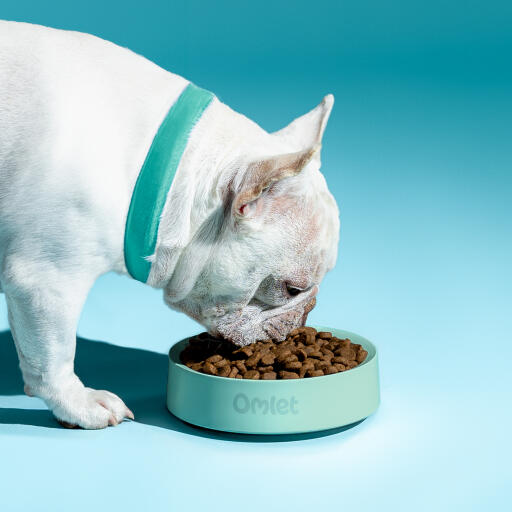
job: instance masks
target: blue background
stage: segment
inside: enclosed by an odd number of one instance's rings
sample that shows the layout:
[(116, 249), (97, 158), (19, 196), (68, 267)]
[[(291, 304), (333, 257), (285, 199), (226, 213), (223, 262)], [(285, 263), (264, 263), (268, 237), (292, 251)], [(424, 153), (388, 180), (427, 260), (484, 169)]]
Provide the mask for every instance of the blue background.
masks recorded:
[(215, 92), (226, 103), (273, 131), (316, 105), (326, 93), (333, 92), (337, 101), (324, 139), (323, 171), (341, 209), (342, 229), (338, 264), (325, 280), (310, 321), (355, 331), (374, 341), (380, 350), (382, 404), (376, 414), (352, 429), (316, 436), (266, 438), (214, 433), (184, 425), (164, 411), (167, 349), (178, 338), (197, 331), (198, 324), (166, 308), (158, 292), (121, 276), (107, 275), (100, 279), (90, 294), (79, 325), (78, 371), (87, 384), (115, 390), (135, 412), (137, 421), (100, 431), (69, 431), (59, 428), (40, 400), (23, 396), (14, 353), (7, 329), (5, 302), (0, 297), (0, 510), (6, 510), (184, 510), (362, 510), (511, 510), (511, 319), (512, 67), (512, 3), (485, 1), (352, 1), (166, 2), (112, 1), (38, 2), (2, 1), (0, 17), (89, 32), (129, 48)]

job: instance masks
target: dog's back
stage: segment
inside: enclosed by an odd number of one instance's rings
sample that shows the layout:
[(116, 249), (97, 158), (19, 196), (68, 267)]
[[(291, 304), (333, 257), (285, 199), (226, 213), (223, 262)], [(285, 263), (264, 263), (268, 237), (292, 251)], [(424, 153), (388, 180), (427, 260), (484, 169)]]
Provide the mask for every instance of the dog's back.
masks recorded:
[(71, 231), (63, 243), (68, 245), (87, 222), (104, 222), (106, 217), (116, 223), (114, 211), (125, 198), (136, 176), (155, 131), (172, 100), (186, 81), (129, 50), (89, 34), (55, 29), (24, 23), (0, 21), (0, 264), (7, 241), (15, 237), (31, 237), (41, 243), (55, 235), (59, 240), (63, 238), (63, 229)]

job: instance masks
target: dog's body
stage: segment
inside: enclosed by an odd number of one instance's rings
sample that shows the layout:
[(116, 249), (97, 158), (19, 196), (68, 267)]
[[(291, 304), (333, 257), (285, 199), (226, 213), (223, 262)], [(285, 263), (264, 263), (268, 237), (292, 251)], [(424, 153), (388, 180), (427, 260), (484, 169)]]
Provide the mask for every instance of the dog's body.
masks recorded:
[[(159, 125), (188, 82), (128, 50), (86, 34), (56, 30), (28, 24), (0, 21), (0, 289), (6, 296), (12, 333), (16, 344), (27, 392), (42, 397), (60, 420), (88, 428), (102, 427), (132, 416), (120, 398), (111, 393), (86, 388), (74, 373), (73, 364), (77, 321), (89, 289), (99, 276), (110, 271), (126, 273), (123, 243), (127, 213), (137, 176)], [(337, 208), (320, 172), (319, 145), (332, 104), (332, 97), (326, 97), (321, 105), (279, 132), (271, 135), (215, 98), (192, 131), (163, 211), (148, 284), (163, 289), (167, 304), (194, 317), (215, 334), (221, 334), (240, 344), (271, 336), (278, 338), (304, 321), (321, 279), (335, 261), (339, 227)]]

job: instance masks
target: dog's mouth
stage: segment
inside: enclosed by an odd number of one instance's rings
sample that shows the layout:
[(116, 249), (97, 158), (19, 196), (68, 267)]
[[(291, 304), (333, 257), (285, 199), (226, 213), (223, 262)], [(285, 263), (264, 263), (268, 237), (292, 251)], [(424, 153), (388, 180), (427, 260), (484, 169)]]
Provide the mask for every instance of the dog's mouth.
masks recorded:
[(244, 308), (218, 318), (214, 325), (210, 326), (209, 331), (211, 335), (227, 339), (240, 346), (250, 344), (256, 341), (272, 338), (277, 341), (283, 341), (290, 331), (305, 324), (308, 314), (316, 306), (316, 295), (319, 287), (315, 285), (312, 289), (294, 298), (284, 305), (279, 307), (270, 307), (253, 298)]

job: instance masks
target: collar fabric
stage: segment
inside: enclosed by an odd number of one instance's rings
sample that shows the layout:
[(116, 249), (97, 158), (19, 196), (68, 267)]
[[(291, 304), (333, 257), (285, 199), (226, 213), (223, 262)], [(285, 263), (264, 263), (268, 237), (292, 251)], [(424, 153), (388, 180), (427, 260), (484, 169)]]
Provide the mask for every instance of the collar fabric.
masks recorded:
[(124, 241), (124, 257), (128, 272), (134, 279), (146, 283), (149, 276), (152, 263), (147, 259), (155, 253), (159, 223), (169, 190), (192, 130), (214, 97), (212, 93), (189, 83), (176, 101), (171, 107), (156, 133), (138, 177), (133, 192), (127, 217)]

